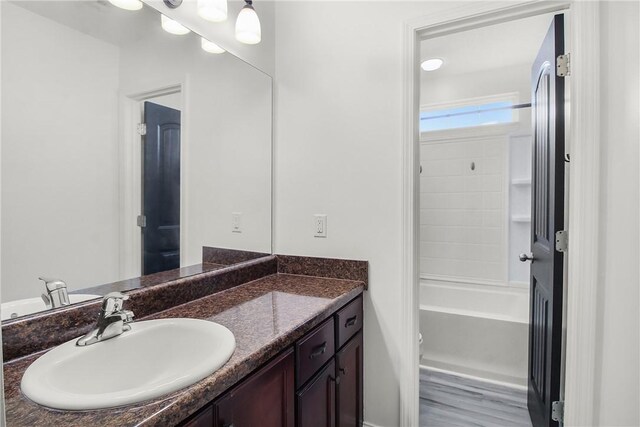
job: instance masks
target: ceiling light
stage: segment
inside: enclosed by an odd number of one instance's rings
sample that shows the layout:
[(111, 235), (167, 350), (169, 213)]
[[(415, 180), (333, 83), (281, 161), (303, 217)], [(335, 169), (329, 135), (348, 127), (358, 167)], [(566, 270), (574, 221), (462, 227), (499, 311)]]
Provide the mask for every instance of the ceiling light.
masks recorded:
[(201, 37), (201, 48), (205, 51), (210, 53), (219, 54), (223, 53), (226, 51), (225, 50), (216, 44), (208, 40), (203, 37)]
[(138, 0), (109, 0), (109, 2), (113, 5), (122, 9), (133, 11), (138, 10), (140, 10), (143, 6), (142, 2)]
[(421, 64), (421, 68), (425, 71), (434, 71), (438, 69), (442, 66), (444, 62), (442, 59), (438, 58), (434, 58), (423, 61)]
[(182, 35), (189, 34), (190, 30), (179, 23), (161, 14), (161, 25), (164, 30), (172, 34), (178, 35)]
[(236, 40), (246, 44), (258, 44), (261, 40), (261, 28), (259, 19), (252, 5), (252, 0), (245, 0), (245, 5), (241, 10), (237, 18), (235, 29)]
[(221, 22), (226, 20), (228, 15), (227, 8), (227, 0), (197, 0), (197, 12), (199, 16), (206, 20), (213, 22)]

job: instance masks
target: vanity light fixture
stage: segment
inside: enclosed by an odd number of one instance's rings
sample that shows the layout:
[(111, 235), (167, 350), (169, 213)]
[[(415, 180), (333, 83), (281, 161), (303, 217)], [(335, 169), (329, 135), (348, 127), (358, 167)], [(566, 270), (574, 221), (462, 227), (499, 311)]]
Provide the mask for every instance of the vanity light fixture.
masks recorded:
[(197, 0), (197, 12), (199, 16), (206, 20), (213, 22), (221, 22), (227, 20), (228, 13), (227, 0)]
[(438, 69), (442, 66), (444, 62), (442, 59), (438, 58), (433, 58), (425, 60), (421, 64), (421, 68), (425, 71), (434, 71)]
[(162, 14), (161, 15), (161, 25), (163, 29), (169, 33), (176, 35), (183, 35), (187, 34), (191, 31), (176, 21), (169, 18)]
[(252, 0), (245, 0), (245, 5), (241, 10), (237, 18), (235, 28), (235, 35), (237, 40), (246, 44), (258, 44), (261, 40), (261, 28), (259, 18), (252, 5)]
[(122, 9), (128, 10), (132, 11), (139, 10), (143, 7), (143, 3), (139, 0), (109, 0), (109, 2), (113, 5)]
[(208, 53), (219, 54), (226, 52), (225, 50), (215, 43), (212, 42), (208, 40), (203, 37), (201, 37), (201, 48)]

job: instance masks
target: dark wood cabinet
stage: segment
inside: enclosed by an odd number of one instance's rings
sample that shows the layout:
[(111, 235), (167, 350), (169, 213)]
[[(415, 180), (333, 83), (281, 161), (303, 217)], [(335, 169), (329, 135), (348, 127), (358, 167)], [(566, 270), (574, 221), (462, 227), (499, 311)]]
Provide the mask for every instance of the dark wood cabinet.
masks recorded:
[(212, 405), (208, 405), (208, 406), (202, 409), (183, 423), (181, 427), (212, 427), (214, 422), (214, 414)]
[(181, 423), (181, 427), (359, 427), (363, 424), (363, 336), (362, 332), (363, 316), (362, 297), (358, 296), (296, 342), (294, 346), (285, 351), (205, 407)]
[(363, 307), (362, 298), (360, 297), (354, 300), (337, 312), (335, 316), (336, 342), (336, 348), (342, 347), (348, 340), (362, 329), (363, 313)]
[(335, 427), (336, 423), (336, 386), (337, 378), (335, 374), (335, 361), (331, 360), (307, 385), (297, 392), (297, 427)]
[(355, 336), (336, 354), (336, 363), (337, 373), (340, 379), (336, 391), (336, 403), (337, 425), (340, 427), (358, 427), (362, 425), (363, 419), (363, 346), (362, 331)]
[[(361, 427), (363, 420), (363, 371), (362, 298), (358, 297), (340, 310), (335, 315), (302, 338), (296, 346), (297, 394), (297, 427)], [(330, 340), (335, 340), (335, 345), (326, 345)], [(334, 355), (334, 349), (339, 350)]]
[(257, 426), (266, 427), (293, 427), (295, 418), (294, 397), (295, 388), (294, 383), (294, 357), (293, 350), (291, 349), (281, 355), (218, 399), (213, 404), (216, 421), (213, 427), (253, 427)]

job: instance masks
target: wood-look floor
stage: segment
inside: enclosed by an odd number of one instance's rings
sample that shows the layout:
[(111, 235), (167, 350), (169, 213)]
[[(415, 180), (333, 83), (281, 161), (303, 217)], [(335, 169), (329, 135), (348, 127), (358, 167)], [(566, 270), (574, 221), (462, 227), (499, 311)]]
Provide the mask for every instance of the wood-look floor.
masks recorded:
[(490, 427), (497, 426), (520, 427), (531, 427), (526, 401), (526, 391), (425, 369), (421, 369), (420, 378), (420, 427), (466, 427), (473, 426)]

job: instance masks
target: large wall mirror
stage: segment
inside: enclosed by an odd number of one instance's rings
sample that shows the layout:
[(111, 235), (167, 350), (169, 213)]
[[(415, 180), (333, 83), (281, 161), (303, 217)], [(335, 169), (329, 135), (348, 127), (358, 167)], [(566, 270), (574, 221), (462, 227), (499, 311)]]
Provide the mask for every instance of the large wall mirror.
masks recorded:
[(3, 320), (59, 305), (57, 290), (65, 285), (71, 303), (115, 290), (122, 290), (222, 267), (211, 260), (203, 263), (203, 246), (271, 254), (272, 77), (228, 53), (213, 53), (213, 47), (196, 34), (178, 26), (172, 35), (161, 27), (161, 13), (145, 5), (140, 11), (124, 11), (105, 1), (6, 1), (1, 4), (2, 99), (1, 208), (1, 291)]

